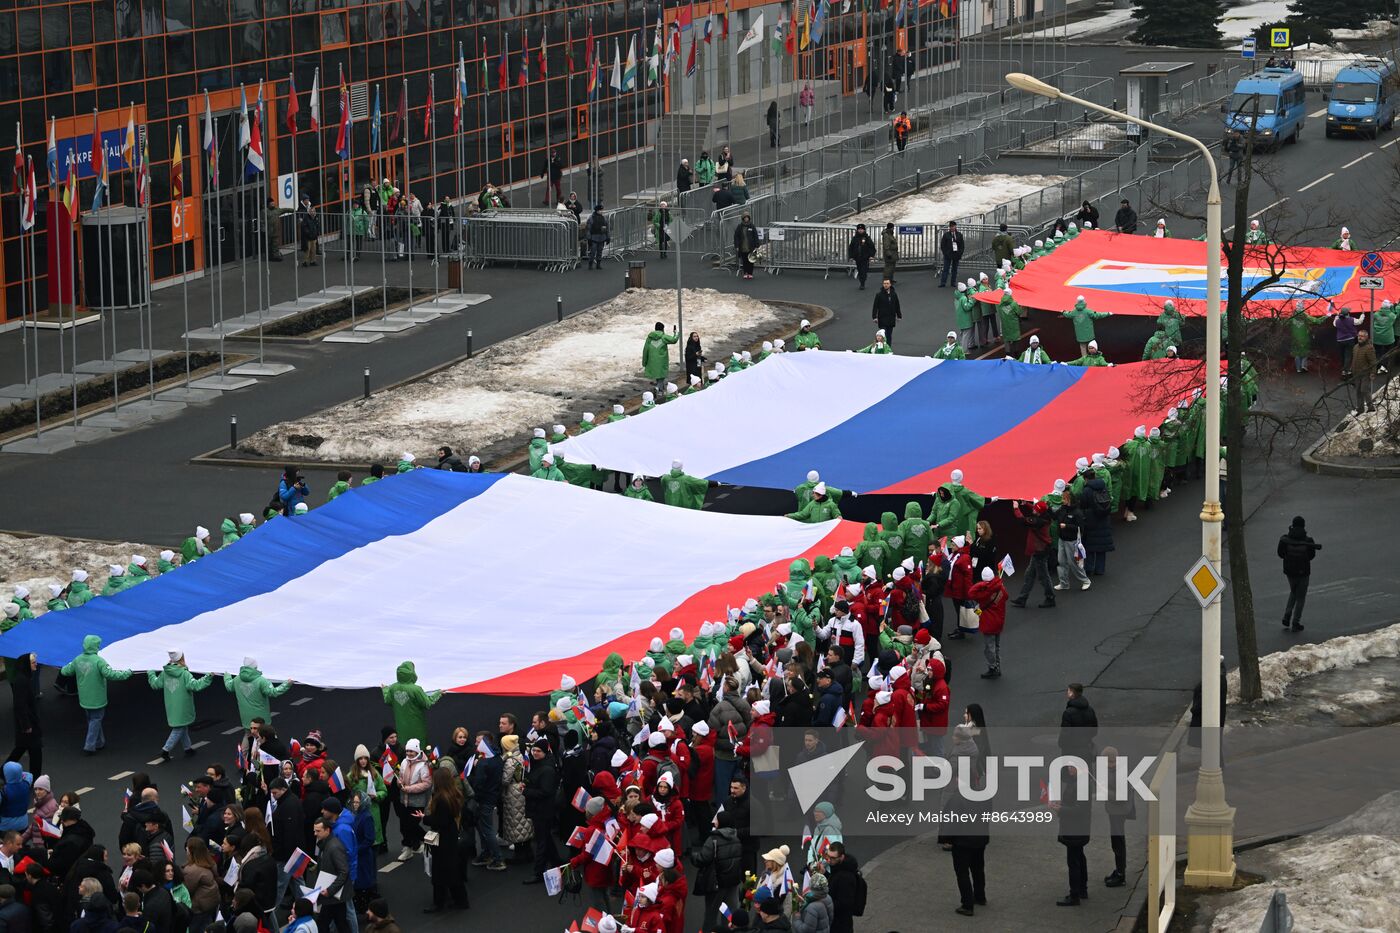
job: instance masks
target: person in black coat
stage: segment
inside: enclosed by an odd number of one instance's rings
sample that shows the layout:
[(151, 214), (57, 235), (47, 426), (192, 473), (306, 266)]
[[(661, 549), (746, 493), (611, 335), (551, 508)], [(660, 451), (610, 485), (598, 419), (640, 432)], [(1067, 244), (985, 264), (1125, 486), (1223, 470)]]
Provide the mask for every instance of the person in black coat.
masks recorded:
[(1120, 207), (1116, 213), (1114, 222), (1116, 232), (1127, 234), (1132, 234), (1136, 232), (1138, 223), (1138, 218), (1128, 199), (1124, 198), (1120, 203)]
[(963, 234), (957, 229), (956, 222), (950, 221), (947, 228), (940, 238), (940, 251), (942, 258), (942, 265), (940, 270), (939, 287), (945, 287), (950, 276), (956, 286), (958, 279), (958, 267), (961, 259), (964, 254), (965, 246)]
[(12, 707), (15, 726), (15, 745), (9, 754), (6, 762), (18, 762), (25, 753), (29, 754), (30, 772), (36, 776), (43, 774), (42, 729), (34, 694), (33, 676), (37, 668), (37, 657), (31, 653), (22, 656), (7, 664), (13, 701)]
[(1084, 200), (1081, 207), (1075, 215), (1079, 228), (1084, 228), (1091, 227), (1094, 229), (1099, 229), (1099, 219), (1100, 215), (1098, 209), (1092, 204), (1088, 200)]
[(459, 789), (457, 776), (454, 772), (440, 769), (434, 772), (434, 788), (423, 821), (426, 830), (438, 833), (438, 844), (432, 848), (431, 873), (433, 904), (423, 913), (438, 913), (446, 908), (449, 896), (455, 909), (464, 909), (470, 906), (465, 884), (460, 845), (463, 799)]
[(272, 803), (272, 810), (268, 825), (272, 840), (274, 861), (283, 865), (297, 848), (307, 850), (306, 822), (302, 802), (295, 794), (289, 792), (285, 780), (279, 777), (269, 784), (269, 793)]
[(811, 723), (816, 726), (832, 726), (835, 715), (842, 706), (844, 693), (842, 686), (835, 682), (832, 669), (828, 666), (817, 672), (816, 681), (819, 693), (817, 706)]
[[(1303, 516), (1295, 516), (1287, 532), (1280, 538), (1277, 549), (1278, 557), (1282, 560), (1283, 570), (1289, 584), (1289, 595), (1283, 615), (1282, 624), (1293, 631), (1302, 631), (1304, 626), (1300, 623), (1310, 579), (1310, 565), (1321, 547), (1308, 534)], [(34, 765), (34, 773), (38, 774), (38, 766)], [(13, 752), (10, 760), (15, 760)]]
[(881, 289), (875, 296), (872, 307), (872, 319), (876, 321), (878, 327), (884, 331), (886, 343), (893, 348), (893, 334), (896, 323), (902, 316), (899, 297), (890, 278), (886, 277), (882, 281)]
[[(478, 806), (477, 831), (482, 839), (482, 850), (474, 863), (497, 871), (504, 867), (498, 836), (497, 826), (503, 779), (503, 763), (498, 743), (491, 732), (478, 732), (476, 758), (468, 780)], [(491, 752), (489, 757), (482, 751), (483, 747)]]
[(734, 247), (741, 263), (741, 273), (745, 279), (752, 279), (754, 268), (752, 255), (759, 247), (759, 237), (757, 229), (753, 223), (751, 215), (746, 213), (736, 227), (733, 236)]
[(81, 811), (76, 807), (68, 807), (58, 812), (59, 821), (63, 828), (63, 834), (54, 844), (50, 850), (47, 866), (51, 874), (59, 878), (66, 878), (70, 871), (92, 849), (95, 838), (95, 833), (91, 826), (82, 818)]
[(803, 728), (813, 725), (814, 705), (812, 696), (802, 679), (794, 676), (787, 679), (787, 692), (776, 708), (776, 727)]
[(175, 910), (175, 905), (172, 895), (162, 884), (158, 884), (155, 875), (143, 868), (133, 870), (129, 884), (129, 889), (141, 894), (141, 912), (148, 925), (149, 933), (172, 933)]
[(705, 897), (702, 931), (715, 930), (719, 904), (736, 904), (740, 885), (744, 875), (743, 849), (736, 830), (733, 816), (726, 810), (715, 817), (715, 827), (697, 848), (693, 861), (698, 870), (694, 895)]
[(831, 933), (852, 933), (861, 877), (858, 860), (847, 852), (844, 842), (835, 842), (828, 845), (827, 856), (829, 893), (833, 906)]
[(524, 884), (543, 884), (543, 872), (560, 863), (553, 835), (556, 812), (555, 798), (559, 785), (559, 777), (548, 742), (538, 738), (530, 747), (531, 764), (525, 780), (524, 791), (526, 817), (531, 821), (533, 831), (534, 873)]
[(743, 853), (743, 864), (746, 871), (757, 871), (758, 840), (750, 834), (750, 815), (751, 811), (748, 781), (742, 774), (736, 772), (730, 782), (730, 792), (722, 803), (723, 812), (730, 814), (739, 837)]
[(1061, 717), (1058, 745), (1063, 754), (1079, 756), (1087, 760), (1093, 756), (1098, 724), (1096, 714), (1083, 692), (1083, 684), (1071, 683), (1066, 688), (1066, 705)]
[(864, 290), (869, 271), (870, 262), (876, 255), (877, 250), (874, 242), (863, 223), (858, 223), (847, 250), (848, 257), (855, 263), (856, 271), (860, 289)]
[(684, 351), (685, 368), (688, 377), (693, 376), (703, 378), (703, 368), (707, 358), (703, 352), (703, 347), (698, 332), (691, 332), (687, 340)]
[(1069, 893), (1055, 903), (1059, 906), (1078, 906), (1082, 898), (1087, 898), (1087, 862), (1084, 851), (1090, 840), (1091, 803), (1087, 800), (1079, 800), (1078, 783), (1089, 778), (1072, 769), (1066, 769), (1058, 803), (1059, 833), (1057, 839), (1065, 847), (1068, 873)]
[(32, 929), (37, 933), (57, 933), (60, 929), (64, 914), (63, 898), (56, 884), (45, 876), (43, 867), (35, 863), (31, 863), (17, 880), (32, 911)]
[(239, 888), (248, 888), (253, 892), (260, 914), (265, 914), (276, 906), (277, 880), (277, 867), (272, 858), (263, 848), (257, 834), (249, 833), (240, 840), (237, 849), (237, 856), (240, 866), (238, 881)]
[(1111, 525), (1111, 507), (1103, 508), (1098, 503), (1106, 494), (1107, 488), (1103, 480), (1095, 477), (1085, 482), (1082, 493), (1077, 499), (1081, 512), (1081, 538), (1086, 552), (1085, 571), (1087, 576), (1104, 576), (1107, 553), (1115, 549)]
[(678, 192), (683, 193), (691, 189), (693, 182), (693, 172), (689, 164), (688, 159), (682, 159), (677, 170), (676, 177), (676, 184)]
[(972, 821), (958, 824), (959, 832), (941, 837), (952, 845), (952, 861), (960, 897), (960, 905), (955, 912), (968, 917), (974, 915), (974, 905), (986, 905), (985, 850), (988, 844), (988, 834), (986, 826), (979, 817), (981, 810), (972, 802), (957, 794), (952, 801), (950, 810)]

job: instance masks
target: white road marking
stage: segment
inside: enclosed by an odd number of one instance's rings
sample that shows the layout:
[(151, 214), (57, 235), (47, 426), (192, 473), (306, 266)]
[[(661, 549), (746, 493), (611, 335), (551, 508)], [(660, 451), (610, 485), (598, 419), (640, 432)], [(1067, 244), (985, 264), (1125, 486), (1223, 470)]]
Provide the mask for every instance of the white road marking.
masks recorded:
[(197, 749), (201, 748), (210, 744), (208, 740), (202, 740), (191, 745), (191, 749)]
[(158, 766), (164, 763), (167, 759), (162, 757), (158, 757), (158, 758), (148, 761), (147, 764), (153, 766)]
[(1390, 148), (1392, 146), (1396, 145), (1397, 142), (1400, 142), (1400, 137), (1396, 137), (1398, 138), (1394, 139), (1380, 147), (1382, 149)]
[(1344, 169), (1348, 168), (1370, 157), (1375, 154), (1374, 151), (1370, 151), (1355, 159), (1347, 163), (1340, 168)]
[(95, 789), (92, 787), (83, 787), (76, 790), (75, 793), (80, 797), (86, 794), (90, 793)]
[(1324, 115), (1327, 111), (1327, 108), (1325, 107), (1307, 115), (1314, 118)]
[(118, 781), (123, 780), (131, 776), (135, 772), (128, 770), (126, 771), (122, 771), (109, 777), (108, 781)]
[(309, 702), (313, 699), (310, 697), (304, 697), (299, 699), (292, 702), (291, 705), (295, 706), (299, 706)]
[(235, 726), (220, 733), (225, 736), (237, 734), (243, 731), (243, 728), (240, 726)]
[(1334, 177), (1335, 173), (1329, 172), (1329, 173), (1300, 188), (1299, 193), (1304, 192), (1330, 178)]
[(387, 874), (395, 870), (403, 864), (406, 864), (395, 860), (389, 862), (380, 868), (378, 872)]
[(1256, 218), (1262, 214), (1276, 207), (1290, 199), (1285, 197), (1250, 215), (1251, 219)]

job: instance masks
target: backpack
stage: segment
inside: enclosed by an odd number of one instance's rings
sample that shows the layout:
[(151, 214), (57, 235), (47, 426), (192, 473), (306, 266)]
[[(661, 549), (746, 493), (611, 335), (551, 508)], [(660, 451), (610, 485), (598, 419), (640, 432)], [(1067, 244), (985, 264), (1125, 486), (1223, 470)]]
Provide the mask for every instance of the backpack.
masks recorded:
[(1106, 483), (1104, 488), (1095, 490), (1093, 501), (1094, 508), (1101, 514), (1108, 514), (1112, 509), (1112, 503), (1111, 494)]
[(852, 907), (852, 915), (858, 917), (864, 915), (868, 897), (868, 884), (861, 871), (857, 868), (855, 883), (854, 895)]
[(923, 621), (920, 611), (922, 601), (916, 591), (911, 587), (900, 607), (900, 615), (905, 622), (917, 628), (921, 626)]

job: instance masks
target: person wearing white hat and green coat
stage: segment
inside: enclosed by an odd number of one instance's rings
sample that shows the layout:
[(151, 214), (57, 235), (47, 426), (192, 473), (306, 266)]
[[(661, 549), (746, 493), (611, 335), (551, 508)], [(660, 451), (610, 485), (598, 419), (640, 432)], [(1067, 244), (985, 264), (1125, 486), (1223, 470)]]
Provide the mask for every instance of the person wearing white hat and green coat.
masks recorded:
[(1096, 340), (1091, 340), (1088, 344), (1087, 352), (1079, 358), (1068, 362), (1067, 365), (1086, 367), (1107, 367), (1113, 365), (1101, 354)]
[(684, 508), (699, 509), (703, 507), (705, 496), (709, 485), (707, 480), (684, 473), (682, 461), (674, 459), (671, 471), (662, 478), (663, 497), (666, 504)]
[(111, 564), (109, 568), (109, 576), (100, 593), (103, 597), (114, 595), (126, 589), (125, 570), (121, 565)]
[(821, 342), (819, 336), (813, 331), (809, 320), (803, 319), (800, 323), (798, 332), (793, 339), (795, 352), (821, 348)]
[(420, 742), (426, 741), (427, 728), (426, 711), (442, 697), (442, 691), (424, 691), (417, 683), (416, 667), (412, 661), (405, 661), (398, 666), (396, 673), (396, 683), (381, 686), (384, 701), (392, 710), (395, 727), (401, 743), (415, 738)]
[(172, 731), (163, 746), (160, 757), (168, 761), (177, 743), (182, 744), (185, 756), (189, 757), (195, 754), (189, 734), (189, 725), (196, 719), (193, 694), (206, 688), (211, 684), (213, 675), (209, 673), (197, 678), (189, 671), (183, 652), (176, 650), (167, 651), (168, 660), (162, 671), (148, 671), (148, 682), (152, 690), (163, 691), (167, 722)]
[(50, 596), (46, 604), (47, 610), (51, 612), (67, 610), (71, 607), (64, 596), (64, 587), (59, 584), (48, 584)]
[(19, 608), (18, 621), (24, 621), (33, 619), (34, 615), (29, 601), (30, 591), (28, 587), (23, 585), (19, 585), (14, 588), (11, 603)]
[(532, 478), (568, 483), (563, 473), (555, 464), (553, 453), (545, 452), (540, 461), (540, 466), (532, 472)]
[[(815, 470), (810, 470), (806, 476), (806, 480), (793, 489), (799, 507), (805, 505), (811, 498), (813, 489), (822, 482), (819, 473)], [(826, 493), (829, 500), (838, 504), (846, 492), (837, 488), (827, 485)]]
[(785, 517), (804, 523), (817, 523), (841, 518), (841, 514), (836, 503), (828, 497), (826, 484), (820, 481), (813, 487), (811, 496), (803, 506), (795, 512), (789, 513)]
[(182, 565), (187, 565), (210, 553), (207, 543), (209, 535), (208, 529), (198, 525), (193, 536), (186, 538), (181, 547)]
[(238, 673), (223, 675), (224, 689), (234, 694), (238, 706), (240, 725), (247, 727), (255, 718), (270, 723), (272, 719), (269, 699), (281, 696), (293, 685), (293, 680), (288, 680), (280, 684), (275, 684), (266, 678), (258, 668), (256, 658), (245, 657)]
[(1070, 319), (1073, 323), (1076, 340), (1079, 344), (1081, 355), (1087, 355), (1089, 342), (1095, 339), (1094, 321), (1111, 316), (1111, 312), (1097, 312), (1087, 308), (1086, 299), (1083, 295), (1078, 295), (1074, 307), (1067, 311), (1062, 312), (1062, 317)]
[(1049, 364), (1053, 362), (1046, 352), (1041, 348), (1039, 337), (1035, 335), (1030, 335), (1027, 348), (1017, 358), (1019, 362), (1029, 364)]
[(949, 331), (946, 336), (946, 342), (932, 355), (935, 359), (958, 360), (966, 360), (966, 354), (963, 347), (958, 341), (958, 337), (956, 331)]
[(76, 677), (79, 701), (87, 716), (87, 730), (83, 748), (85, 754), (92, 755), (105, 746), (105, 737), (102, 724), (108, 702), (107, 681), (123, 681), (132, 677), (132, 670), (114, 670), (99, 653), (102, 644), (100, 636), (89, 634), (83, 638), (83, 652), (61, 669), (60, 673), (66, 677)]
[(85, 604), (95, 597), (87, 583), (89, 576), (88, 571), (81, 569), (74, 569), (71, 574), (71, 582), (68, 588), (66, 599), (70, 607), (75, 608)]

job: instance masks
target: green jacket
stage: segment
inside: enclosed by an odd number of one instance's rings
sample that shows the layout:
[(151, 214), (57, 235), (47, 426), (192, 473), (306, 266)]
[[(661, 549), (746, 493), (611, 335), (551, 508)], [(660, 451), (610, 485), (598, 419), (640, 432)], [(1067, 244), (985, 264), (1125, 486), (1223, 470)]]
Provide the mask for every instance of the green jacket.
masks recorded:
[(625, 497), (637, 499), (644, 501), (655, 501), (654, 497), (649, 488), (644, 484), (639, 488), (635, 488), (629, 483), (624, 492)]
[(873, 343), (862, 348), (857, 351), (858, 353), (878, 355), (893, 354), (892, 346), (887, 342), (878, 346)]
[(1076, 302), (1075, 307), (1068, 311), (1062, 312), (1062, 316), (1071, 320), (1074, 325), (1075, 338), (1078, 342), (1085, 343), (1095, 339), (1094, 321), (1111, 316), (1111, 312), (1095, 312), (1088, 308), (1082, 300)]
[(222, 520), (220, 527), (221, 539), (221, 545), (220, 550), (239, 540), (240, 536), (237, 528), (237, 524), (231, 518), (226, 518)]
[(976, 301), (971, 294), (965, 291), (961, 291), (954, 295), (954, 303), (955, 325), (957, 330), (965, 330), (973, 327), (977, 318), (974, 314)]
[(352, 211), (352, 217), (353, 233), (357, 236), (367, 236), (369, 228), (369, 215), (358, 203)]
[(876, 566), (884, 578), (890, 575), (903, 558), (904, 540), (901, 528), (901, 523), (894, 511), (883, 511), (881, 519), (881, 527), (880, 536), (886, 546), (883, 566)]
[[(930, 519), (934, 526), (932, 533), (934, 537), (965, 535), (971, 541), (974, 532), (978, 516), (985, 503), (985, 499), (963, 486), (945, 482), (939, 488), (940, 494), (935, 495), (932, 515)], [(946, 501), (940, 493), (946, 489), (950, 495)]]
[(1149, 339), (1145, 345), (1142, 356), (1142, 361), (1160, 359), (1166, 357), (1166, 348), (1171, 344), (1164, 330), (1157, 330)]
[(1028, 364), (1050, 364), (1053, 362), (1046, 352), (1038, 346), (1029, 347), (1021, 353), (1018, 359), (1020, 362)]
[(806, 523), (817, 523), (840, 518), (841, 514), (836, 503), (828, 498), (819, 500), (814, 497), (808, 499), (797, 512), (787, 513), (787, 518)]
[(859, 580), (861, 569), (867, 566), (874, 566), (877, 572), (881, 571), (885, 563), (887, 546), (880, 534), (879, 526), (873, 522), (868, 522), (865, 526), (863, 539), (855, 549), (854, 556), (857, 566), (854, 577), (848, 582), (855, 582)]
[(46, 608), (49, 612), (68, 610), (70, 607), (67, 601), (61, 597), (57, 597), (47, 601)]
[(186, 666), (175, 663), (167, 663), (161, 671), (148, 671), (148, 683), (153, 690), (163, 691), (167, 722), (172, 729), (187, 726), (195, 720), (195, 708), (193, 694), (208, 687), (212, 681), (212, 673), (196, 679)]
[(240, 717), (239, 723), (246, 727), (254, 718), (260, 718), (265, 722), (272, 723), (269, 699), (285, 694), (291, 685), (290, 681), (277, 685), (268, 680), (257, 667), (241, 666), (237, 675), (225, 674), (223, 678), (224, 688), (235, 695)]
[(1174, 307), (1164, 308), (1156, 320), (1158, 328), (1165, 332), (1168, 345), (1180, 347), (1182, 343), (1182, 333), (1183, 317)]
[(540, 468), (533, 471), (531, 475), (534, 478), (560, 482), (568, 482), (563, 473), (557, 466), (552, 465), (546, 466), (541, 464)]
[(333, 500), (342, 494), (348, 491), (351, 487), (349, 481), (337, 481), (328, 488), (327, 496), (328, 501)]
[(95, 596), (86, 582), (73, 581), (68, 587), (67, 600), (70, 607), (77, 607), (83, 605), (92, 600)]
[(808, 330), (806, 331), (799, 331), (793, 338), (793, 343), (795, 351), (800, 351), (812, 349), (820, 349), (821, 345), (820, 339), (815, 331)]
[(421, 744), (427, 741), (426, 711), (442, 697), (442, 691), (426, 692), (418, 686), (415, 666), (412, 661), (405, 661), (397, 668), (396, 683), (384, 687), (382, 691), (384, 701), (392, 710), (396, 730), (402, 744), (411, 738), (418, 738)]
[(945, 344), (939, 348), (933, 355), (935, 359), (958, 360), (966, 360), (966, 354), (961, 345), (956, 342), (952, 344)]
[(932, 529), (924, 515), (918, 502), (911, 501), (906, 504), (905, 518), (900, 524), (900, 533), (903, 539), (902, 557), (911, 557), (917, 562), (926, 560), (928, 556), (928, 548), (932, 534)]
[(1296, 357), (1306, 357), (1312, 352), (1312, 330), (1326, 319), (1311, 316), (1306, 310), (1295, 310), (1289, 318), (1289, 327), (1291, 350), (1291, 354)]
[(1003, 337), (1007, 342), (1019, 340), (1021, 336), (1021, 327), (1020, 308), (1009, 291), (1004, 291), (997, 308), (1000, 323)]
[(714, 161), (707, 157), (703, 157), (697, 160), (695, 170), (697, 184), (703, 186), (713, 184), (716, 176), (716, 167)]
[(709, 481), (686, 474), (681, 469), (672, 469), (662, 479), (663, 497), (666, 504), (679, 507), (694, 509), (702, 509)]
[(1388, 347), (1395, 342), (1394, 325), (1400, 310), (1393, 306), (1391, 307), (1380, 307), (1371, 315), (1371, 334), (1373, 343), (1379, 348)]
[(540, 437), (536, 437), (531, 439), (528, 447), (529, 467), (532, 474), (541, 468), (543, 456), (549, 452), (549, 443), (546, 438)]
[(653, 330), (646, 335), (642, 353), (642, 364), (647, 378), (655, 381), (663, 378), (669, 373), (670, 363), (668, 346), (678, 343), (679, 333), (667, 334), (663, 331)]
[(192, 536), (185, 539), (181, 547), (182, 565), (187, 565), (210, 553), (206, 544)]
[(1067, 365), (1071, 365), (1085, 367), (1106, 367), (1111, 365), (1101, 353), (1091, 352), (1081, 357), (1074, 360), (1068, 361)]

